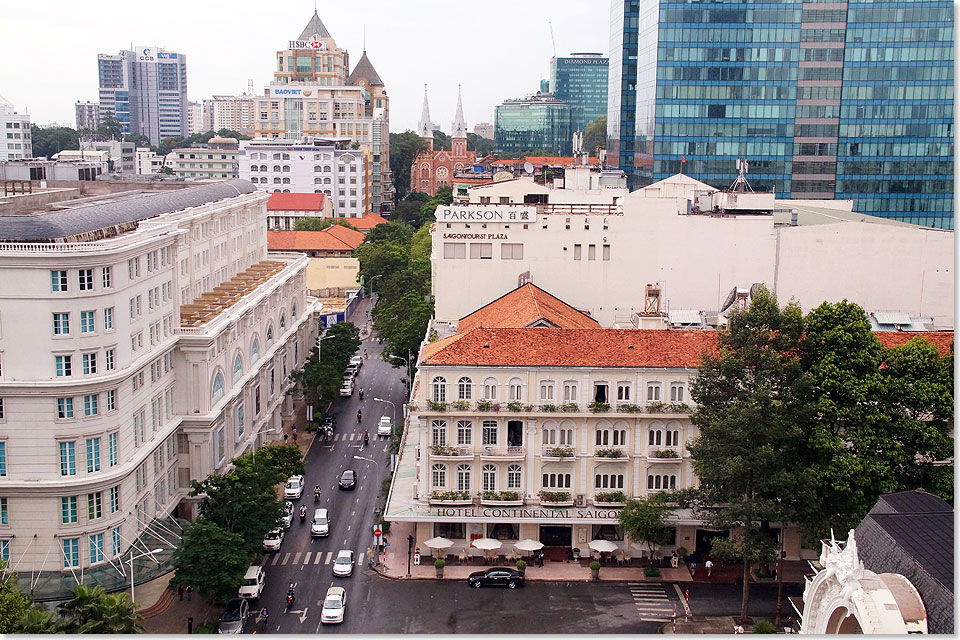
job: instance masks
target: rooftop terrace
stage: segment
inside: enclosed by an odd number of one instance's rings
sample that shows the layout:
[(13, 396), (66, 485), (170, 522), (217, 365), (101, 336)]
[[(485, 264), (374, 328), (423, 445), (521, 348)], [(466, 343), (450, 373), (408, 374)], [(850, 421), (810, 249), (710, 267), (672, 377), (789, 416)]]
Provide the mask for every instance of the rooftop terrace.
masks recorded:
[(212, 291), (206, 292), (189, 304), (180, 305), (181, 327), (192, 328), (200, 327), (214, 319), (238, 302), (246, 295), (250, 293), (288, 266), (287, 263), (276, 261), (262, 261), (252, 266), (225, 282), (215, 287)]

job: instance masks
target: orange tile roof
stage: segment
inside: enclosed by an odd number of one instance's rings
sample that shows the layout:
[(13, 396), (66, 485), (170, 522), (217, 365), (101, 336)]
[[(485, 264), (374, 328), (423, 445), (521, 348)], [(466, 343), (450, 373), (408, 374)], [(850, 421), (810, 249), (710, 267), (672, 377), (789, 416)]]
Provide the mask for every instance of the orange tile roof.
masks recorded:
[(268, 250), (275, 251), (292, 251), (331, 250), (344, 251), (353, 250), (362, 243), (364, 237), (362, 233), (339, 225), (333, 225), (321, 231), (267, 231)]
[(380, 224), (388, 223), (389, 221), (378, 214), (372, 213), (368, 213), (362, 217), (356, 218), (347, 218), (346, 221), (361, 231), (367, 231)]
[(527, 283), (502, 296), (461, 319), (458, 324), (458, 333), (479, 327), (516, 328), (527, 327), (543, 319), (556, 327), (590, 329), (601, 327), (598, 322), (542, 289), (531, 283)]
[(949, 353), (950, 347), (954, 341), (954, 333), (950, 331), (914, 332), (881, 331), (873, 333), (886, 348), (903, 345), (914, 337), (923, 337), (930, 341), (943, 354)]
[(326, 196), (322, 193), (271, 193), (267, 205), (267, 211), (309, 211), (318, 212), (323, 210), (324, 202)]
[(429, 365), (512, 366), (627, 368), (654, 367), (679, 368), (697, 368), (703, 351), (716, 352), (719, 333), (715, 331), (687, 330), (593, 329), (513, 328), (477, 328), (431, 344), (432, 348), (421, 353), (421, 363)]

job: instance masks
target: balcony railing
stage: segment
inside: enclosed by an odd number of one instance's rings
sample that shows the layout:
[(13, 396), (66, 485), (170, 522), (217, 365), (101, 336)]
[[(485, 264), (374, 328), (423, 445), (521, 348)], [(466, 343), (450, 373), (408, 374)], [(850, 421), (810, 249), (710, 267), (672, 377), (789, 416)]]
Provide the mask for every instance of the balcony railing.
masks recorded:
[(487, 400), (457, 400), (449, 402), (437, 402), (429, 400), (423, 403), (410, 403), (409, 407), (411, 411), (417, 411), (441, 413), (492, 413), (508, 415), (537, 413), (550, 414), (650, 414), (683, 415), (689, 414), (694, 410), (691, 405), (684, 403), (649, 402), (640, 404), (626, 403), (616, 403), (610, 404), (594, 402), (588, 403), (561, 403), (539, 402), (533, 403), (515, 402), (502, 402)]
[(679, 462), (683, 460), (682, 455), (678, 449), (674, 448), (660, 448), (648, 447), (646, 454), (647, 460), (651, 462)]

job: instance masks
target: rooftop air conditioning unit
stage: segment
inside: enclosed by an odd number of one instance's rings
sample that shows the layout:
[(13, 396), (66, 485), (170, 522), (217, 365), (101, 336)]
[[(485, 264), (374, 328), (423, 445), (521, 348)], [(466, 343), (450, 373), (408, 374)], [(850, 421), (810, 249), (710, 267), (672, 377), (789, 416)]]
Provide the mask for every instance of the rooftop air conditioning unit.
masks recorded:
[(585, 505), (585, 496), (579, 493), (576, 497), (576, 506), (579, 507), (584, 507)]

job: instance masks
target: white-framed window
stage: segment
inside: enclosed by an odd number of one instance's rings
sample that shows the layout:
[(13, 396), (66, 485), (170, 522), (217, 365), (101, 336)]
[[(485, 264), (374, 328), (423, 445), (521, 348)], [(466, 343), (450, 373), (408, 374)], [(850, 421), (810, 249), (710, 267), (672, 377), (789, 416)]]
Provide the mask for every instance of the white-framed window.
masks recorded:
[(542, 381), (540, 384), (539, 399), (543, 402), (552, 402), (555, 398), (555, 386), (553, 381)]
[(222, 464), (225, 458), (225, 448), (224, 427), (221, 426), (215, 430), (215, 466), (218, 467)]
[(53, 292), (63, 292), (68, 291), (67, 272), (64, 270), (51, 270), (51, 288)]
[(112, 267), (107, 266), (102, 268), (102, 285), (104, 289), (111, 288), (112, 286)]
[(465, 446), (472, 445), (472, 429), (473, 423), (469, 420), (461, 420), (457, 422), (457, 444), (460, 446)]
[(682, 383), (671, 383), (670, 388), (670, 401), (679, 403), (684, 402), (685, 396), (685, 385)]
[(470, 243), (470, 259), (492, 259), (492, 243)]
[(65, 335), (69, 334), (69, 313), (63, 312), (52, 313), (53, 317), (53, 335)]
[(64, 524), (78, 523), (78, 505), (77, 496), (67, 496), (65, 497), (61, 497), (61, 523)]
[(237, 434), (237, 439), (239, 440), (243, 437), (245, 430), (245, 407), (243, 402), (240, 402), (236, 408), (235, 415)]
[(447, 438), (447, 422), (444, 420), (433, 420), (431, 424), (431, 445), (446, 446)]
[(485, 420), (482, 424), (482, 445), (491, 446), (497, 445), (498, 441), (498, 423), (494, 420)]
[(113, 329), (113, 319), (114, 307), (109, 307), (104, 309), (103, 314), (103, 320), (104, 330), (109, 330)]
[(493, 378), (487, 378), (483, 383), (483, 399), (485, 400), (496, 401), (498, 396), (498, 381)]
[(286, 318), (285, 313), (281, 312), (281, 313), (279, 321), (279, 328), (282, 332), (286, 327)]
[(438, 463), (431, 466), (431, 485), (435, 488), (445, 488), (446, 482), (447, 469), (445, 464)]
[(118, 465), (118, 435), (117, 431), (112, 433), (108, 434), (108, 461), (110, 467)]
[(648, 446), (679, 446), (679, 441), (680, 431), (676, 429), (661, 429), (651, 429), (648, 435)]
[(632, 397), (631, 390), (631, 384), (627, 382), (617, 382), (617, 402), (630, 402)]
[(468, 377), (461, 377), (458, 381), (458, 400), (472, 400), (472, 380)]
[(216, 404), (224, 395), (224, 385), (222, 376), (218, 371), (213, 381), (212, 393), (211, 400), (212, 404)]
[(575, 402), (579, 402), (578, 387), (576, 382), (568, 381), (563, 383), (563, 401), (566, 403)]
[(447, 385), (446, 379), (442, 376), (436, 376), (431, 383), (432, 399), (435, 402), (446, 402), (447, 394), (446, 384)]
[(101, 470), (100, 451), (100, 438), (98, 437), (86, 439), (86, 452), (87, 472), (92, 473)]
[(89, 539), (90, 563), (92, 565), (100, 563), (104, 561), (103, 540), (103, 533), (90, 534), (88, 538)]
[(508, 395), (509, 401), (515, 401), (517, 402), (522, 401), (523, 397), (522, 386), (522, 381), (518, 378), (512, 378), (508, 383)]
[(96, 492), (87, 495), (88, 501), (88, 520), (94, 520), (98, 519), (103, 516), (102, 507), (102, 492)]
[(542, 473), (542, 489), (549, 489), (564, 488), (569, 489), (572, 485), (572, 474), (568, 473)]
[(72, 356), (68, 355), (59, 355), (55, 357), (55, 369), (57, 377), (64, 377), (72, 375)]
[(97, 363), (96, 358), (97, 354), (95, 353), (86, 353), (82, 354), (82, 370), (84, 375), (96, 374), (97, 370)]
[(73, 398), (67, 397), (63, 398), (57, 398), (57, 417), (60, 421), (74, 418), (73, 409)]
[(676, 489), (676, 475), (647, 475), (647, 490)]
[(501, 259), (506, 260), (523, 260), (523, 244), (515, 243), (501, 243)]
[(497, 491), (497, 470), (495, 465), (491, 464), (484, 464), (481, 469), (481, 491)]
[(95, 332), (95, 311), (89, 309), (89, 311), (80, 311), (81, 325), (81, 333), (91, 333)]
[(274, 337), (273, 336), (273, 327), (269, 326), (266, 333), (266, 344), (268, 348), (272, 345)]
[(75, 442), (71, 441), (59, 442), (60, 458), (60, 470), (61, 476), (71, 476), (76, 475), (76, 450)]
[(521, 489), (522, 477), (522, 467), (517, 464), (512, 464), (507, 467), (507, 489)]
[(649, 383), (647, 386), (647, 401), (661, 401), (662, 397), (662, 385), (659, 383)]
[(609, 392), (609, 386), (606, 382), (594, 383), (594, 401), (598, 403), (609, 403), (610, 399)]
[(258, 361), (260, 356), (259, 343), (258, 339), (254, 338), (251, 344), (251, 362), (252, 364)]
[(120, 486), (118, 485), (109, 488), (109, 503), (110, 513), (117, 513), (120, 509)]
[(461, 464), (457, 466), (456, 475), (456, 489), (459, 491), (471, 491), (472, 479), (471, 475), (472, 473), (471, 465), (467, 464)]
[(624, 489), (624, 474), (599, 474), (595, 474), (595, 489)]
[(79, 290), (84, 291), (93, 290), (94, 286), (93, 273), (93, 269), (78, 269), (78, 276)]
[(443, 246), (444, 248), (444, 259), (466, 259), (466, 243), (459, 243), (445, 242)]

